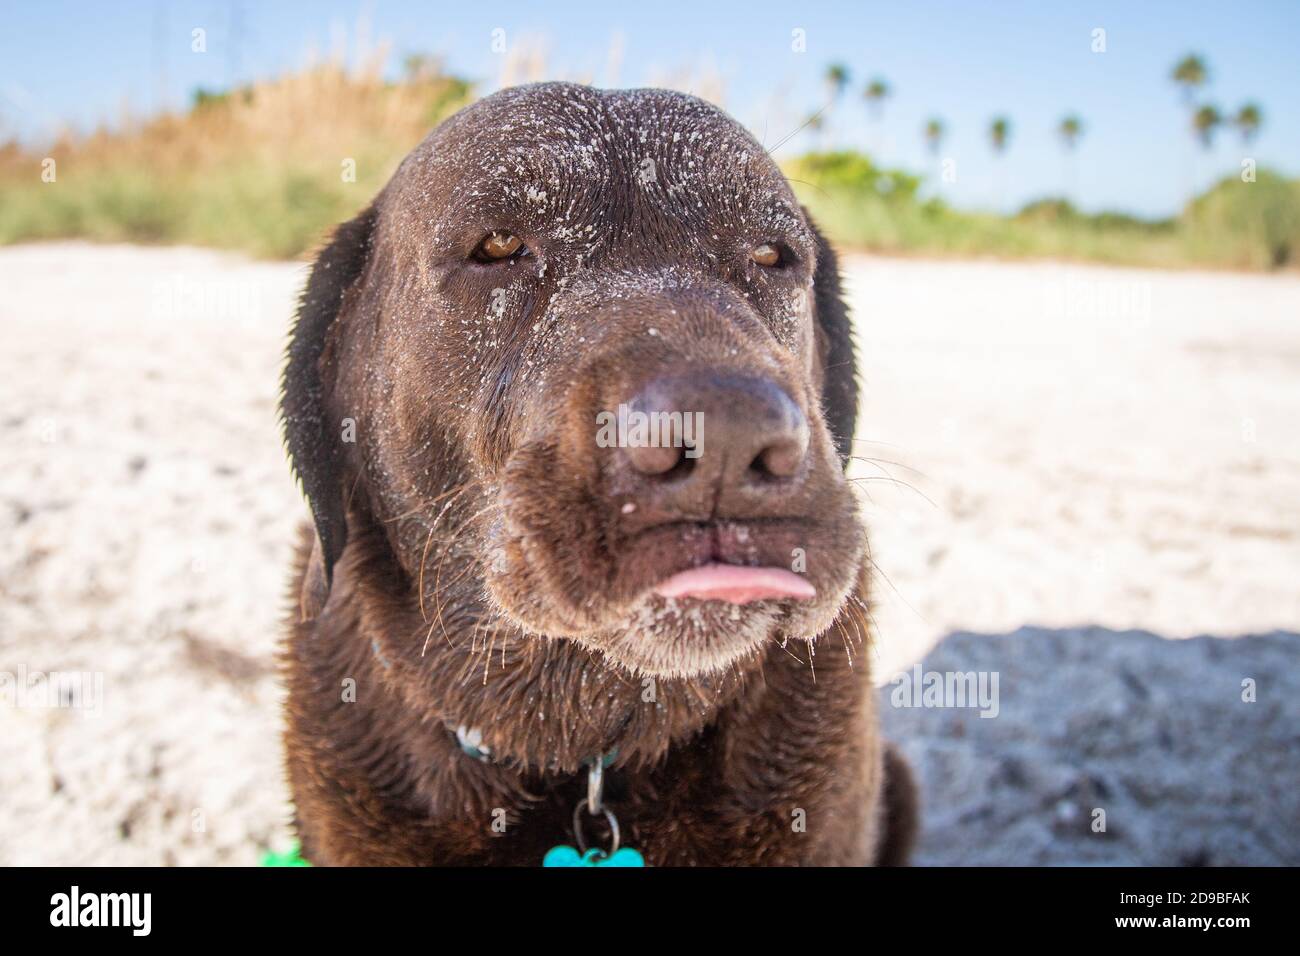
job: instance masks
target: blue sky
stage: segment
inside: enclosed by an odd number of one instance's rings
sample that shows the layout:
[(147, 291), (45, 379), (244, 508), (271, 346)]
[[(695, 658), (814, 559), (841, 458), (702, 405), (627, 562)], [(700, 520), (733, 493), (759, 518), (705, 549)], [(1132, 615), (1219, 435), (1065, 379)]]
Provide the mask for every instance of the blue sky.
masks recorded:
[[(502, 57), (491, 49), (492, 30), (503, 28), (507, 44), (544, 39), (551, 73), (589, 77), (599, 85), (648, 85), (672, 72), (708, 67), (724, 86), (726, 107), (771, 147), (827, 100), (823, 76), (828, 63), (842, 60), (854, 74), (849, 94), (831, 111), (825, 134), (801, 133), (781, 148), (780, 156), (831, 143), (873, 147), (885, 162), (933, 172), (920, 132), (928, 115), (943, 116), (951, 132), (942, 153), (956, 161), (957, 181), (942, 190), (957, 206), (1011, 206), (1067, 187), (1081, 205), (1162, 216), (1176, 211), (1193, 187), (1238, 169), (1243, 156), (1300, 176), (1300, 4), (1290, 0), (1206, 2), (875, 2), (816, 3), (734, 2), (417, 3), (398, 0), (239, 3), (214, 0), (127, 0), (119, 2), (7, 2), (0, 24), (0, 135), (39, 141), (66, 122), (80, 128), (186, 101), (196, 85), (217, 88), (301, 66), (310, 50), (327, 51), (365, 35), (391, 43), (393, 71), (405, 52), (439, 53), (450, 69), (493, 89), (501, 76)], [(1262, 105), (1266, 125), (1254, 144), (1244, 148), (1234, 130), (1224, 130), (1210, 153), (1193, 146), (1185, 110), (1168, 76), (1172, 63), (1189, 50), (1203, 54), (1212, 72), (1204, 98), (1231, 112), (1249, 98)], [(1086, 130), (1073, 161), (1067, 161), (1053, 128), (1069, 110), (1082, 116)], [(894, 91), (878, 124), (870, 121), (860, 90), (876, 74), (887, 79)], [(1000, 162), (991, 155), (986, 126), (995, 113), (1006, 113), (1013, 125), (1010, 148)], [(190, 50), (193, 28), (207, 30), (207, 53)], [(1092, 53), (1092, 31), (1106, 29), (1106, 52)], [(794, 29), (805, 30), (806, 52), (791, 50)], [(621, 44), (621, 67), (610, 70), (611, 49)]]

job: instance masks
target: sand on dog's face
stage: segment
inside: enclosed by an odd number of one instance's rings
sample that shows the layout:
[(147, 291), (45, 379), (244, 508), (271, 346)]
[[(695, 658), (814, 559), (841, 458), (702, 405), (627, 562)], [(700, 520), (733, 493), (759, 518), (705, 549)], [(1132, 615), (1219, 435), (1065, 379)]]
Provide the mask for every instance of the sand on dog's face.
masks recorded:
[[(87, 671), (103, 675), (100, 715), (0, 704), (0, 864), (252, 863), (263, 845), (286, 840), (274, 660), (292, 532), (307, 513), (286, 466), (274, 417), (279, 361), (303, 266), (254, 263), (210, 251), (55, 244), (0, 249), (0, 319), (6, 344), (0, 403), (7, 460), (0, 481), (0, 671)], [(879, 680), (919, 657), (950, 630), (1007, 631), (1025, 624), (1143, 627), (1167, 636), (1293, 628), (1300, 617), (1294, 572), (1300, 565), (1300, 328), (1300, 281), (1291, 278), (1014, 264), (848, 258), (845, 264), (866, 384), (856, 452), (872, 530)], [(1072, 707), (1072, 687), (1039, 698)]]
[[(548, 83), (508, 89), (480, 100), (440, 125), (410, 154), (380, 196), (365, 270), (338, 319), (326, 420), (355, 419), (359, 438), (343, 478), (364, 473), (365, 497), (385, 531), (396, 561), (430, 593), (437, 576), (423, 576), (431, 541), (443, 541), (451, 523), (466, 582), (486, 584), (463, 598), (484, 631), (578, 640), (635, 677), (686, 678), (757, 669), (772, 639), (815, 639), (832, 625), (858, 579), (865, 537), (827, 420), (837, 401), (817, 341), (834, 336), (835, 311), (814, 315), (815, 282), (828, 279), (814, 233), (775, 162), (751, 135), (719, 109), (691, 96), (662, 90), (602, 91), (572, 84)], [(755, 482), (710, 478), (668, 495), (629, 466), (623, 455), (598, 447), (596, 422), (674, 375), (691, 382), (674, 396), (701, 397), (698, 415), (723, 430), (752, 428), (695, 391), (706, 378), (733, 379), (727, 405), (743, 401), (743, 390), (762, 382), (779, 395), (807, 432), (797, 474), (761, 492)], [(657, 597), (654, 587), (678, 573), (707, 563), (784, 569), (794, 561), (813, 592), (803, 599), (754, 602), (741, 608), (684, 597), (675, 603)], [(474, 253), (485, 236), (508, 233), (520, 254), (485, 261)], [(768, 268), (751, 256), (762, 245), (781, 250)], [(726, 459), (720, 448), (705, 453), (706, 468)], [(385, 651), (399, 657), (411, 650), (396, 640)]]

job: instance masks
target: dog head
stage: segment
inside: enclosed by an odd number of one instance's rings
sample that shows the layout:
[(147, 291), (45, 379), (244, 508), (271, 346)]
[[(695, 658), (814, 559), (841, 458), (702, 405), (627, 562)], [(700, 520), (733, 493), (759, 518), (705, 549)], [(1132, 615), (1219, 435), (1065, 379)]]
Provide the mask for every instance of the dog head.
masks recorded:
[[(856, 582), (865, 543), (854, 498), (843, 474), (856, 406), (853, 353), (834, 260), (765, 150), (726, 114), (693, 97), (656, 90), (605, 92), (566, 83), (506, 89), (461, 111), (439, 127), (407, 158), (371, 208), (340, 228), (313, 266), (291, 342), (282, 398), (287, 444), (313, 512), (327, 582), (360, 521), (380, 527), (415, 600), (457, 581), (461, 603), (543, 639), (577, 640), (636, 673), (688, 678), (751, 662), (771, 639), (812, 638), (830, 626)], [(439, 579), (422, 571), (433, 560)]]

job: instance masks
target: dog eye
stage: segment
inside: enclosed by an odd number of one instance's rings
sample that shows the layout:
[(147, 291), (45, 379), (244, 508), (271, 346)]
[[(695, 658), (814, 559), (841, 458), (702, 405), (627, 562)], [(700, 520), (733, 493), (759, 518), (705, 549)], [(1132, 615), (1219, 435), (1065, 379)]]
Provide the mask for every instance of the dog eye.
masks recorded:
[(776, 267), (782, 263), (782, 255), (780, 249), (773, 244), (763, 243), (751, 250), (750, 257), (757, 264), (764, 267)]
[(481, 261), (501, 261), (515, 256), (527, 251), (520, 239), (512, 234), (500, 231), (494, 231), (485, 236), (475, 250), (472, 256)]

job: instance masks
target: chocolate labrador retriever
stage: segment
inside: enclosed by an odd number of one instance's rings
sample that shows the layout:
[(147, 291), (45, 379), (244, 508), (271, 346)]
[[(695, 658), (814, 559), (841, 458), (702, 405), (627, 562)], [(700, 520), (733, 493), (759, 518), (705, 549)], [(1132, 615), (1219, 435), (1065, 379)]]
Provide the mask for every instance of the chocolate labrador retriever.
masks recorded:
[(587, 864), (631, 860), (618, 843), (652, 865), (901, 863), (913, 838), (914, 792), (907, 768), (879, 740), (869, 677), (865, 534), (845, 471), (857, 399), (853, 348), (834, 258), (761, 145), (718, 109), (689, 96), (655, 90), (606, 92), (562, 83), (507, 89), (458, 112), (419, 145), (368, 209), (339, 228), (312, 268), (288, 351), (282, 406), (288, 450), (315, 519), (294, 573), (295, 617), (287, 645), (287, 763), (304, 857), (315, 864), (538, 865), (555, 845), (577, 843), (559, 856)]

